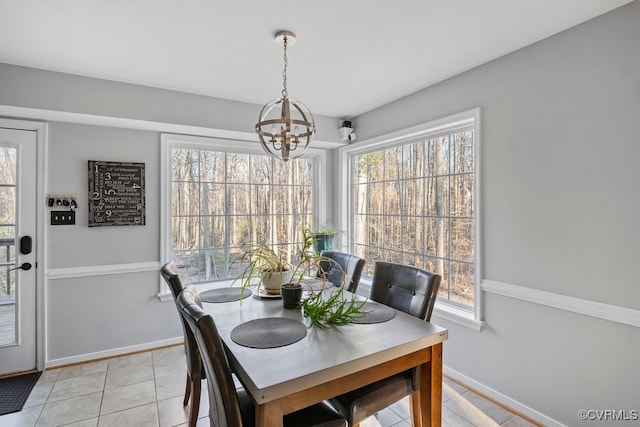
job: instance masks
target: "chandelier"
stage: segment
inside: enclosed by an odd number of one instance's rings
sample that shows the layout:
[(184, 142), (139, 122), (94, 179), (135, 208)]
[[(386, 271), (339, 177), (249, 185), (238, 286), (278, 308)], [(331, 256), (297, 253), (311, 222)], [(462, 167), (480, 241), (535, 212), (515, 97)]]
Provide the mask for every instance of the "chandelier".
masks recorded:
[(284, 45), (284, 61), (282, 97), (269, 101), (261, 110), (258, 122), (255, 127), (261, 144), (265, 151), (272, 156), (286, 162), (291, 158), (296, 158), (302, 156), (309, 146), (313, 135), (316, 130), (312, 114), (304, 104), (288, 97), (287, 86), (287, 67), (288, 63), (287, 52), (288, 44), (295, 44), (296, 38), (294, 33), (287, 31), (280, 31), (275, 34), (275, 41)]

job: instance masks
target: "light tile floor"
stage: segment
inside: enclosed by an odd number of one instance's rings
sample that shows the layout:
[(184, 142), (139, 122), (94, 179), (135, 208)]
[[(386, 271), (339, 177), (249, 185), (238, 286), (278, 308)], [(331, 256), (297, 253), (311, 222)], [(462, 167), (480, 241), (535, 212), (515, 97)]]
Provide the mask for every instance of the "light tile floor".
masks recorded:
[[(170, 427), (174, 426), (187, 427), (188, 407), (182, 406), (186, 374), (186, 364), (183, 346), (176, 346), (157, 350), (58, 369), (50, 369), (42, 375), (21, 412), (0, 416), (0, 427), (57, 426), (94, 427), (151, 426)], [(529, 422), (454, 382), (445, 378), (443, 386), (443, 426), (533, 426)], [(410, 426), (410, 420), (408, 399), (404, 399), (362, 423), (361, 427), (401, 427)], [(198, 427), (209, 426), (206, 386), (203, 390)]]

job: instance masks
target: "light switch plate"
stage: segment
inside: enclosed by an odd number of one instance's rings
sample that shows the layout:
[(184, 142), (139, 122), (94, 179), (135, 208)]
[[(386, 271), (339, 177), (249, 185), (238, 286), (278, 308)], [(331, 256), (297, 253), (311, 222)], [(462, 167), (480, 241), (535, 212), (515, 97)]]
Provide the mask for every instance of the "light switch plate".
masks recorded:
[(75, 225), (75, 211), (71, 210), (65, 211), (51, 211), (51, 225)]

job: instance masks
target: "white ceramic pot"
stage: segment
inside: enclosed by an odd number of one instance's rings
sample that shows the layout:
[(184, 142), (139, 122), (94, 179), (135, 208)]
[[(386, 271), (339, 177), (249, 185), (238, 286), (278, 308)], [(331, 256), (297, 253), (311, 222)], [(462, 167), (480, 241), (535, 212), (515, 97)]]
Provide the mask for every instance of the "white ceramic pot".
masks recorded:
[(280, 288), (282, 284), (289, 283), (292, 275), (291, 271), (285, 271), (283, 272), (263, 272), (261, 276), (262, 284), (265, 290), (269, 294), (280, 294), (281, 292)]

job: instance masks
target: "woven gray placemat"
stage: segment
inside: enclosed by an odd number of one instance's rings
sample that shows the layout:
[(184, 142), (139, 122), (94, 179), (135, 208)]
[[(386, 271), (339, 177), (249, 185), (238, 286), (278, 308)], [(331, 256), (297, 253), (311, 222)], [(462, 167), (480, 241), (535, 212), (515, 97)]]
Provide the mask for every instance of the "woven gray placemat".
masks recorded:
[(272, 348), (284, 346), (295, 343), (305, 337), (307, 333), (307, 328), (302, 322), (293, 319), (276, 317), (270, 318), (263, 318), (251, 320), (236, 326), (231, 332), (230, 336), (233, 341), (238, 344), (246, 347), (257, 348)]
[(224, 287), (226, 288), (221, 288), (204, 291), (199, 294), (200, 298), (203, 302), (212, 303), (221, 303), (235, 301), (249, 297), (252, 293), (250, 289), (244, 289), (240, 288)]
[(381, 323), (389, 320), (396, 316), (396, 312), (394, 309), (383, 304), (378, 303), (370, 301), (367, 301), (362, 305), (361, 310), (366, 313), (361, 317), (359, 317), (352, 322), (353, 323), (366, 324)]

